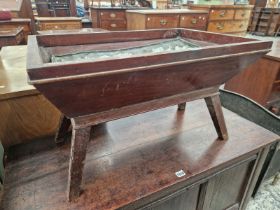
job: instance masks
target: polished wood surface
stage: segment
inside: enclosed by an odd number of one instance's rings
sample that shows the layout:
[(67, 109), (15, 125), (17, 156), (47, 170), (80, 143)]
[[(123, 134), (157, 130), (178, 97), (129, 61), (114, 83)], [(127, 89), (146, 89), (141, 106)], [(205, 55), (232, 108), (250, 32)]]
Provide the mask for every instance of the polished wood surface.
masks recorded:
[(126, 18), (125, 13), (126, 9), (124, 8), (99, 8), (91, 7), (90, 10), (92, 22), (92, 27), (95, 28), (101, 28), (107, 30), (113, 31), (120, 30), (126, 30), (127, 26), (126, 22)]
[(158, 9), (154, 10), (126, 10), (127, 28), (129, 30), (142, 30), (146, 29), (169, 28), (174, 28), (178, 27), (183, 28), (190, 28), (204, 30), (206, 29), (208, 12), (201, 10), (177, 9), (169, 9), (161, 10)]
[(275, 40), (273, 44), (272, 51), (267, 54), (257, 61), (255, 64), (251, 65), (241, 73), (236, 76), (229, 81), (225, 85), (225, 89), (227, 89), (239, 93), (252, 99), (264, 106), (270, 108), (275, 103), (280, 100), (280, 91), (279, 87), (280, 71), (280, 41)]
[(189, 9), (200, 10), (204, 10), (209, 12), (209, 17), (208, 22), (207, 31), (212, 31), (212, 32), (232, 34), (239, 35), (244, 35), (246, 34), (250, 18), (251, 12), (251, 11), (253, 7), (252, 5), (198, 5), (194, 4), (189, 6), (191, 8)]
[[(6, 210), (19, 209), (23, 210), (48, 209), (70, 210), (89, 209), (103, 210), (120, 208), (127, 209), (135, 209), (146, 206), (144, 209), (170, 209), (196, 209), (198, 196), (207, 198), (199, 202), (200, 206), (205, 206), (209, 209), (222, 210), (234, 205), (241, 205), (241, 201), (244, 196), (246, 186), (250, 185), (250, 176), (255, 165), (256, 156), (265, 147), (279, 139), (278, 136), (253, 123), (248, 121), (229, 111), (224, 109), (225, 117), (229, 132), (229, 141), (216, 141), (216, 134), (212, 124), (210, 116), (203, 101), (197, 101), (186, 104), (186, 112), (178, 112), (176, 106), (114, 121), (94, 127), (85, 162), (84, 178), (84, 190), (81, 196), (75, 201), (68, 204), (65, 194), (67, 187), (66, 180), (68, 171), (67, 162), (69, 155), (69, 144), (52, 150), (43, 152), (8, 163), (6, 170), (6, 182), (2, 208)], [(185, 176), (177, 177), (175, 173), (181, 170), (185, 171)], [(199, 193), (200, 189), (205, 189), (205, 195)], [(179, 195), (176, 200), (168, 199)], [(178, 207), (179, 202), (183, 207)], [(151, 204), (150, 208), (147, 204)]]
[(30, 141), (37, 138), (53, 135), (57, 129), (60, 112), (31, 85), (27, 84), (26, 63), (26, 58), (27, 46), (12, 46), (10, 47), (2, 47), (0, 55), (0, 118), (2, 119), (0, 122), (0, 137), (2, 144), (6, 147), (13, 145)]

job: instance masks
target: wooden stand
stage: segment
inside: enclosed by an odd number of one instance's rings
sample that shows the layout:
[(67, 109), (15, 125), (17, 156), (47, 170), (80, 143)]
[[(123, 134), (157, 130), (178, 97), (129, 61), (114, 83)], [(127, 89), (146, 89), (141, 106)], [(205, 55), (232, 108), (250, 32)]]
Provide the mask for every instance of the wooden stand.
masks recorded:
[(58, 131), (55, 140), (56, 143), (62, 143), (65, 139), (64, 137), (72, 123), (72, 129), (71, 150), (69, 167), (68, 186), (68, 200), (71, 201), (79, 196), (81, 191), (81, 185), (84, 165), (84, 161), (86, 156), (87, 145), (90, 138), (90, 134), (91, 126), (104, 122), (124, 117), (149, 111), (173, 105), (178, 104), (178, 110), (185, 110), (186, 101), (190, 101), (198, 99), (204, 98), (211, 116), (213, 122), (218, 135), (218, 140), (227, 140), (228, 136), (220, 101), (219, 95), (217, 86), (214, 88), (204, 89), (184, 94), (182, 94), (165, 98), (143, 103), (120, 108), (117, 110), (112, 110), (100, 113), (68, 119), (64, 116), (62, 117)]

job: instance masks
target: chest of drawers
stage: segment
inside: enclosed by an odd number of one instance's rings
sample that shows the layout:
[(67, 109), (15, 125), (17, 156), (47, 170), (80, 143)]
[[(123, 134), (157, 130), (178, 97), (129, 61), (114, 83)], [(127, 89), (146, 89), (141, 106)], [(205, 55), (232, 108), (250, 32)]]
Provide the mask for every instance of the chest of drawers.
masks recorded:
[(192, 5), (191, 4), (190, 9), (198, 10), (196, 9), (202, 9), (208, 12), (209, 16), (207, 28), (207, 31), (212, 31), (212, 32), (232, 34), (239, 35), (243, 35), (246, 33), (248, 26), (250, 18), (251, 12), (253, 6), (249, 5), (241, 5), (243, 6), (235, 5)]
[(48, 30), (65, 30), (78, 29), (82, 28), (82, 26), (81, 19), (76, 17), (36, 17), (37, 25), (37, 30), (41, 31)]
[(112, 31), (117, 30), (126, 30), (127, 25), (126, 21), (126, 17), (125, 13), (126, 9), (124, 8), (91, 8), (91, 12), (92, 24), (93, 28), (100, 28)]
[(184, 28), (188, 28), (202, 30), (206, 30), (207, 23), (207, 19), (208, 15), (207, 12), (200, 10), (200, 11), (184, 9), (170, 9), (166, 10), (126, 10), (127, 22), (127, 29), (130, 30), (154, 29), (167, 28), (178, 28), (176, 27)]

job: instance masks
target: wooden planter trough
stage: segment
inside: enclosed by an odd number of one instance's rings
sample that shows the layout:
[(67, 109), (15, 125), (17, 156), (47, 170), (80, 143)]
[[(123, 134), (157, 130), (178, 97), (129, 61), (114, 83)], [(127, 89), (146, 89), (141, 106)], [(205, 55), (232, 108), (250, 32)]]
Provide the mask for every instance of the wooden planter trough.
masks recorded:
[(85, 158), (87, 143), (90, 137), (90, 127), (96, 124), (169, 106), (179, 104), (179, 109), (183, 109), (186, 101), (205, 98), (209, 110), (218, 134), (219, 139), (227, 139), (227, 132), (218, 95), (218, 87), (224, 83), (270, 50), (272, 42), (262, 41), (206, 32), (183, 29), (166, 29), (162, 30), (107, 32), (80, 34), (66, 34), (29, 36), (28, 45), (28, 74), (31, 83), (67, 117), (62, 121), (60, 132), (63, 133), (70, 125), (70, 118), (72, 125), (72, 136), (70, 165), (68, 183), (69, 200), (79, 196), (83, 169), (83, 162)]

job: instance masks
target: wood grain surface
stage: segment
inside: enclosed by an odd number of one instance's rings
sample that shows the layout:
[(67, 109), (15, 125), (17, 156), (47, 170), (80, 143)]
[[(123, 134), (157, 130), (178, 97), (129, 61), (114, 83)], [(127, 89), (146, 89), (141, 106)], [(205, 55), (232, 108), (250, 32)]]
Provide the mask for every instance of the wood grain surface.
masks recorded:
[[(186, 112), (178, 111), (176, 106), (163, 109), (95, 126), (89, 143), (85, 166), (83, 185), (84, 190), (81, 196), (76, 201), (69, 203), (66, 196), (69, 152), (69, 145), (64, 146), (48, 151), (14, 161), (9, 163), (6, 172), (6, 182), (2, 208), (6, 210), (18, 209), (23, 210), (43, 210), (88, 209), (103, 210), (123, 208), (132, 209), (142, 206), (180, 189), (195, 184), (190, 192), (197, 196), (196, 183), (221, 171), (234, 164), (239, 163), (247, 159), (252, 160), (261, 149), (274, 141), (279, 140), (278, 136), (253, 123), (246, 120), (229, 111), (224, 109), (226, 123), (228, 128), (229, 136), (228, 141), (216, 141), (217, 136), (204, 102), (199, 100), (187, 104)], [(246, 177), (247, 169), (252, 166), (247, 162), (245, 162), (232, 172), (228, 172), (209, 183), (217, 195), (210, 195), (213, 202), (220, 201), (224, 203), (212, 203), (210, 206), (219, 208), (230, 203), (220, 200), (221, 193), (234, 204), (236, 199), (240, 202), (240, 197), (231, 196), (227, 193), (215, 190), (216, 184), (226, 187), (232, 179), (224, 177), (231, 174), (236, 175), (237, 185), (230, 185), (236, 187), (242, 185), (238, 177)], [(187, 174), (179, 179), (174, 173), (183, 169)], [(234, 188), (229, 191), (234, 193)], [(238, 173), (238, 169), (243, 171)]]

